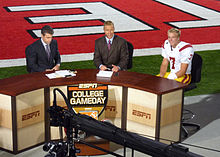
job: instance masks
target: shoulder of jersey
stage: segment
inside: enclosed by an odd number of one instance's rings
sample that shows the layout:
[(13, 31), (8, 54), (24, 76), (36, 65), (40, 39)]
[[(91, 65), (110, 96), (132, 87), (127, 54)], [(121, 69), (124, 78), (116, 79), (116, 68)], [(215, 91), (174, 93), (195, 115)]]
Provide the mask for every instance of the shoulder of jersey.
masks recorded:
[(179, 53), (180, 52), (188, 48), (192, 48), (192, 45), (188, 43), (181, 41), (178, 45), (178, 47), (177, 48), (179, 49)]
[(164, 48), (168, 46), (170, 47), (170, 42), (169, 44), (168, 40), (165, 40), (165, 41), (162, 46), (162, 48)]

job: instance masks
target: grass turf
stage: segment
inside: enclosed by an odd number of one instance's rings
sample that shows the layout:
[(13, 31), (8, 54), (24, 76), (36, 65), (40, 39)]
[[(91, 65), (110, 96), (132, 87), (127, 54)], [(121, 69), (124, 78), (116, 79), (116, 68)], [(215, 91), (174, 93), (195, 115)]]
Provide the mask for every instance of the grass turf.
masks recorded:
[[(202, 56), (203, 60), (202, 73), (202, 77), (201, 82), (197, 84), (197, 88), (193, 90), (189, 91), (184, 94), (187, 96), (191, 96), (195, 95), (208, 94), (220, 93), (220, 50), (210, 50), (212, 51), (207, 51), (195, 52)], [(159, 73), (160, 66), (162, 59), (163, 58), (159, 55), (154, 55), (156, 56), (149, 56), (133, 57), (133, 68), (128, 71), (133, 71), (137, 72), (150, 74), (155, 75)], [(27, 73), (26, 71), (26, 67), (24, 66), (20, 66), (18, 67), (17, 67), (0, 68), (0, 79), (11, 77), (13, 76)], [(76, 61), (78, 62), (74, 62), (62, 63), (61, 65), (61, 69), (94, 69), (93, 61)]]

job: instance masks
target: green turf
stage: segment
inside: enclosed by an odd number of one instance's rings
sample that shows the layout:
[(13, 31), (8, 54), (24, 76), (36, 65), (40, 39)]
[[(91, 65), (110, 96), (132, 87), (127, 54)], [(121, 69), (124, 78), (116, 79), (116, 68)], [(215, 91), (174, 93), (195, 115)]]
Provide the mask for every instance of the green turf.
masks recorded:
[[(197, 84), (197, 88), (188, 92), (184, 94), (188, 96), (191, 95), (196, 95), (207, 94), (220, 93), (220, 50), (213, 50), (211, 51), (207, 51), (195, 52), (202, 56), (203, 60), (202, 74), (202, 78), (201, 82)], [(137, 72), (150, 74), (155, 75), (159, 73), (160, 66), (162, 59), (163, 58), (159, 55), (155, 55), (157, 56), (150, 56), (134, 57), (133, 60), (133, 68), (128, 71), (133, 71)], [(92, 61), (78, 61), (76, 62), (62, 63), (61, 65), (61, 69), (94, 69), (95, 67)], [(0, 79), (5, 78), (13, 76), (28, 73), (26, 72), (26, 68), (25, 66), (21, 66), (19, 67), (0, 68)]]

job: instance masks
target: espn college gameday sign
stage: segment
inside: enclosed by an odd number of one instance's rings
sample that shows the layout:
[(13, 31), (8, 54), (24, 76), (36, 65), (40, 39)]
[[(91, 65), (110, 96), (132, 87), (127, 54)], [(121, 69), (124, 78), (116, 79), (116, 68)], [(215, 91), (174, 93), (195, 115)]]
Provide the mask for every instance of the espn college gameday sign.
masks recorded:
[(98, 119), (98, 116), (101, 115), (105, 108), (108, 100), (108, 85), (99, 84), (95, 83), (87, 83), (83, 84), (79, 84), (71, 86), (67, 86), (68, 99), (73, 108), (77, 113), (86, 114), (93, 117), (93, 118)]

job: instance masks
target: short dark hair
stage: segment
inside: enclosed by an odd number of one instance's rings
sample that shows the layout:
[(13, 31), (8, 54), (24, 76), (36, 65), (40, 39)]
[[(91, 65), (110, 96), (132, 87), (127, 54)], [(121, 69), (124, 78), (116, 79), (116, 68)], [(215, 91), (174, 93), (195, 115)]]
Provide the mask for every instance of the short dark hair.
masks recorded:
[(45, 35), (47, 33), (53, 35), (54, 33), (53, 28), (51, 26), (47, 25), (46, 24), (43, 28), (42, 26), (41, 33), (43, 35)]

